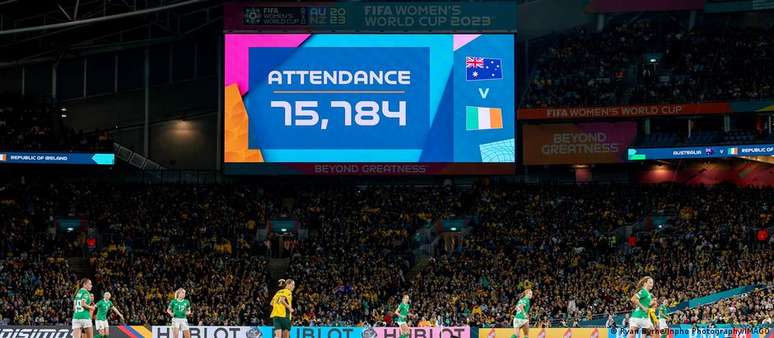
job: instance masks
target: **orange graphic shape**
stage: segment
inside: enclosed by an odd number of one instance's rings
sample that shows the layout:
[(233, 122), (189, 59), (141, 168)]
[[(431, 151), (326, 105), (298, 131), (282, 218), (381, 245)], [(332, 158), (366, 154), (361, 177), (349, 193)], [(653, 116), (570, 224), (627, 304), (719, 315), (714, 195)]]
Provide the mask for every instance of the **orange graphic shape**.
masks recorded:
[(490, 108), (490, 114), (491, 128), (494, 129), (502, 129), (503, 127), (502, 110), (498, 108)]
[(248, 149), (249, 124), (249, 120), (246, 109), (238, 88), (237, 84), (232, 84), (225, 87), (224, 108), (224, 161), (228, 163), (250, 163), (265, 162), (260, 149)]

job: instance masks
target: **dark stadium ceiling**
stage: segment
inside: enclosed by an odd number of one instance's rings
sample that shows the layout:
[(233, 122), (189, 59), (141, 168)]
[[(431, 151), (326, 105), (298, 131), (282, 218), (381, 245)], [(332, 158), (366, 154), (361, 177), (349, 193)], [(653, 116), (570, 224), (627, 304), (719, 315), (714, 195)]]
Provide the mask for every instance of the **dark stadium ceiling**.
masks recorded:
[[(224, 1), (218, 0), (0, 0), (0, 67), (54, 60), (104, 51), (117, 50), (194, 38), (199, 35), (217, 34), (222, 31), (222, 5)], [(332, 2), (407, 1), (414, 2), (435, 0), (355, 0), (333, 1), (305, 0), (240, 0), (256, 2)]]
[(63, 57), (80, 55), (103, 50), (114, 50), (190, 38), (198, 34), (215, 33), (222, 29), (222, 2), (213, 0), (0, 0), (0, 66), (33, 62), (49, 59), (57, 60)]

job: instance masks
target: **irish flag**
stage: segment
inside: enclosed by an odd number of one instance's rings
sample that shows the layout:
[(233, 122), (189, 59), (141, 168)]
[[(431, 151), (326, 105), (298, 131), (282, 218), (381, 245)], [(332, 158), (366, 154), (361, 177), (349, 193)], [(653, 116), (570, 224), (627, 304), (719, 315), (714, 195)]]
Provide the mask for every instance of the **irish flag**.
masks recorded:
[(476, 130), (503, 129), (502, 109), (498, 108), (467, 106), (466, 107), (466, 131)]

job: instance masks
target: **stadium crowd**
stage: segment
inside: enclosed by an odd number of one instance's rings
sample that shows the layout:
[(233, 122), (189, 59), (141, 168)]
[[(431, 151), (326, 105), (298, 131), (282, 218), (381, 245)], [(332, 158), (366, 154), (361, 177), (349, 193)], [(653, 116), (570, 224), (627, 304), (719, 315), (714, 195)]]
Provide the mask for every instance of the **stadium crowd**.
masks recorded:
[[(439, 258), (427, 267), (415, 283), (421, 289), (419, 300), (432, 299), (430, 303), (419, 303), (421, 313), (450, 313), (453, 322), (463, 322), (466, 318), (476, 323), (507, 325), (523, 283), (528, 281), (536, 286), (532, 319), (545, 324), (574, 325), (597, 314), (626, 312), (631, 306), (626, 300), (639, 276), (650, 275), (656, 279), (655, 297), (669, 297), (672, 306), (684, 300), (743, 285), (771, 282), (774, 278), (770, 270), (756, 268), (772, 254), (771, 242), (762, 248), (753, 245), (748, 234), (753, 227), (771, 224), (771, 206), (762, 206), (760, 211), (741, 214), (733, 211), (733, 203), (724, 204), (696, 196), (710, 196), (699, 188), (682, 190), (665, 187), (633, 190), (598, 186), (593, 189), (562, 188), (540, 189), (526, 188), (488, 189), (482, 196), (481, 214), (482, 226), (465, 240), (466, 252)], [(681, 210), (681, 218), (676, 219), (670, 229), (640, 233), (635, 247), (621, 246), (607, 231), (642, 218), (647, 210), (675, 210)], [(725, 201), (738, 200), (738, 191), (715, 189), (712, 194)], [(746, 191), (747, 198), (769, 200), (772, 196), (768, 190)]]
[[(64, 214), (86, 218), (98, 234), (99, 246), (85, 255), (96, 297), (108, 289), (130, 324), (166, 324), (165, 307), (176, 287), (185, 287), (193, 304), (192, 323), (220, 324), (268, 324), (268, 302), (276, 287), (265, 247), (256, 237), (258, 226), (275, 217), (294, 217), (309, 226), (309, 236), (292, 249), (284, 276), (297, 280), (295, 324), (336, 325), (393, 324), (392, 315), (402, 293), (410, 293), (418, 320), (441, 325), (507, 326), (520, 292), (529, 285), (536, 290), (531, 315), (533, 325), (578, 325), (584, 320), (631, 310), (628, 299), (638, 278), (650, 274), (656, 281), (653, 295), (674, 305), (686, 300), (743, 285), (772, 283), (773, 271), (760, 268), (774, 253), (774, 241), (756, 242), (752, 229), (772, 224), (774, 190), (725, 187), (708, 188), (675, 186), (540, 186), (479, 183), (469, 189), (446, 187), (356, 187), (350, 186), (265, 189), (250, 184), (202, 186), (77, 183), (3, 185), (0, 206), (0, 230), (14, 238), (1, 247), (0, 314), (8, 324), (67, 323), (70, 315), (69, 303), (77, 278), (70, 265), (71, 257), (83, 255), (83, 233), (68, 237), (54, 229), (52, 219)], [(735, 320), (757, 325), (772, 315), (770, 291), (760, 300), (758, 294), (672, 315), (671, 321), (704, 324)], [(463, 232), (461, 245), (448, 251), (440, 244), (428, 257), (422, 255), (417, 234), (435, 220), (475, 214), (479, 223)], [(671, 215), (667, 223), (658, 228), (648, 221), (653, 214)], [(642, 223), (628, 239), (620, 228), (637, 222)], [(752, 206), (745, 213), (736, 209), (741, 205)], [(733, 316), (727, 313), (733, 303)]]
[(325, 200), (310, 196), (302, 205), (314, 205), (313, 209), (320, 213), (320, 228), (292, 259), (289, 275), (299, 279), (298, 298), (300, 322), (352, 324), (383, 321), (380, 311), (383, 304), (395, 304), (406, 281), (406, 273), (413, 264), (412, 239), (410, 234), (433, 218), (466, 212), (462, 202), (468, 198), (464, 193), (448, 189), (416, 188), (412, 194), (403, 188), (376, 188), (364, 190), (327, 191)]
[(701, 322), (717, 324), (739, 324), (753, 326), (760, 325), (771, 327), (774, 322), (774, 289), (769, 288), (767, 289), (760, 289), (738, 297), (726, 299), (710, 305), (693, 309), (683, 312), (679, 312), (671, 315), (673, 322), (678, 323), (688, 324), (696, 322)]
[(689, 103), (730, 100), (754, 100), (774, 97), (774, 75), (764, 69), (768, 59), (774, 54), (774, 28), (764, 29), (752, 27), (741, 28), (730, 26), (715, 27), (708, 24), (687, 31), (671, 20), (667, 23), (647, 20), (624, 24), (612, 23), (599, 33), (586, 27), (557, 35), (543, 54), (538, 57), (522, 107), (529, 108), (595, 106), (638, 104)]

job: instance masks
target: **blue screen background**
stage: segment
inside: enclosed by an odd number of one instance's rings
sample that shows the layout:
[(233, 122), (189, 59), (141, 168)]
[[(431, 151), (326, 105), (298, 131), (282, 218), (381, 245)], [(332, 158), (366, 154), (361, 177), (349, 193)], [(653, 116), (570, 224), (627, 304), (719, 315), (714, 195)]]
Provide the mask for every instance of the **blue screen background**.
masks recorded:
[[(249, 48), (249, 72), (250, 90), (243, 96), (249, 119), (249, 148), (262, 150), (265, 162), (437, 162), (448, 163), (515, 162), (515, 78), (514, 42), (512, 35), (481, 35), (454, 51), (454, 35), (370, 35), (338, 34), (334, 35), (311, 35), (299, 48)], [(268, 84), (267, 77), (271, 70), (362, 70), (366, 71), (411, 70), (411, 85), (352, 85)], [(398, 120), (381, 115), (377, 126), (359, 126), (354, 123), (354, 106), (357, 101), (390, 102), (390, 110), (396, 110), (400, 100), (407, 102), (407, 123), (405, 127), (398, 126)], [(283, 109), (271, 107), (270, 101), (288, 101), (292, 105), (295, 100), (318, 101), (317, 111), (321, 117), (329, 120), (326, 131), (317, 126), (285, 126)], [(496, 58), (502, 60), (503, 76), (502, 80), (466, 81), (466, 56)], [(466, 130), (466, 106), (494, 107), (502, 109), (503, 129)], [(402, 90), (404, 94), (318, 94), (314, 93), (294, 94), (273, 93), (277, 90)], [(341, 109), (329, 107), (330, 100), (344, 100), (353, 105), (353, 126), (344, 126)], [(482, 97), (481, 91), (487, 91), (486, 99)]]

